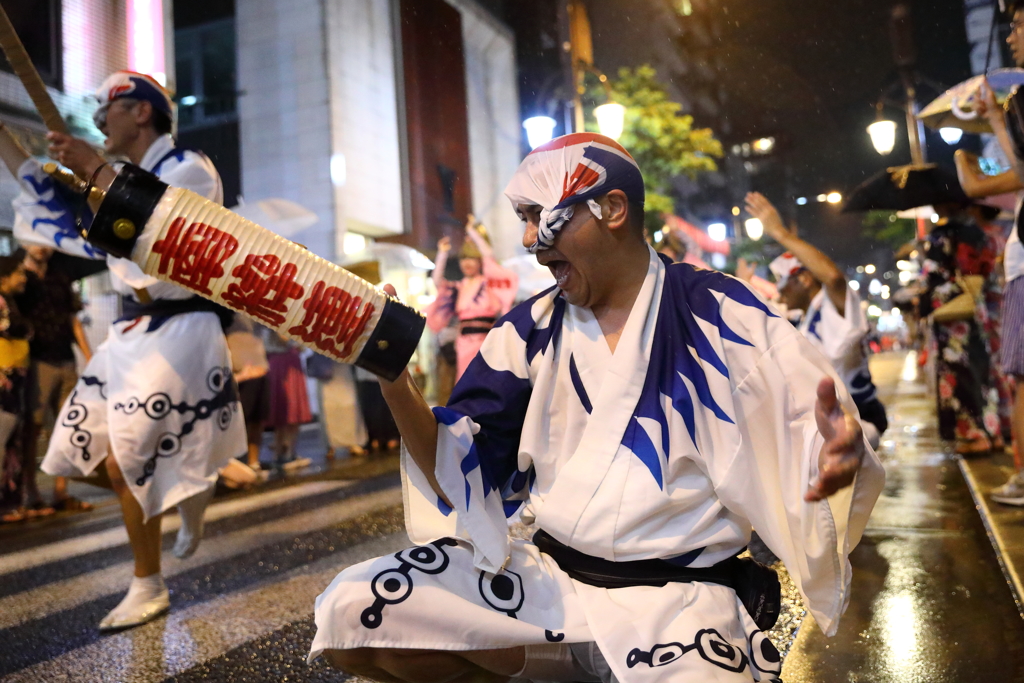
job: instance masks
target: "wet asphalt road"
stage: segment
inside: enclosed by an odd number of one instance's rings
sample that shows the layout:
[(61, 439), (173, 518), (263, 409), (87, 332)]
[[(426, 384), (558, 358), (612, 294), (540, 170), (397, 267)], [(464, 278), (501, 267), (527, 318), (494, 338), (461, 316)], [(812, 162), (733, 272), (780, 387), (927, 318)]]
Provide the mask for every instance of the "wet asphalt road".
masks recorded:
[(862, 542), (851, 556), (854, 569), (851, 603), (834, 638), (826, 639), (810, 618), (805, 622), (782, 671), (786, 683), (848, 682), (853, 683), (971, 683), (1024, 681), (1024, 626), (956, 461), (938, 439), (933, 401), (926, 396), (924, 385), (916, 381), (914, 358), (905, 363), (902, 353), (873, 358), (872, 371), (889, 411), (890, 427), (879, 450), (886, 467), (887, 482)]
[[(340, 681), (347, 678), (320, 662), (308, 667), (304, 661), (313, 632), (312, 601), (345, 565), (406, 547), (394, 456), (215, 499), (207, 514), (207, 538), (195, 557), (182, 561), (164, 554), (164, 570), (172, 595), (172, 613), (145, 626), (118, 634), (99, 636), (94, 625), (119, 599), (131, 576), (131, 559), (115, 506), (42, 524), (0, 529), (0, 680), (11, 681)], [(854, 553), (853, 600), (836, 638), (825, 639), (810, 619), (804, 622), (786, 662), (783, 679), (788, 683), (849, 681), (894, 682), (1024, 681), (1024, 628), (955, 461), (945, 454), (934, 430), (934, 412), (921, 384), (902, 377), (903, 355), (877, 357), (872, 367), (890, 411), (891, 426), (883, 451), (889, 482), (861, 545)], [(165, 548), (173, 542), (174, 517), (165, 520)]]

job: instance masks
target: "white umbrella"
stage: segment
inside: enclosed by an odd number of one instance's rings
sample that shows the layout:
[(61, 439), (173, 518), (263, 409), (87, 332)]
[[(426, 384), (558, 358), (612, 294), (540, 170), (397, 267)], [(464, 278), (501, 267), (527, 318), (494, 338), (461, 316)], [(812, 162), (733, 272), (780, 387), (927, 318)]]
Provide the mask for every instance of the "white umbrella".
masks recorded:
[(317, 223), (319, 219), (316, 214), (297, 203), (283, 198), (270, 198), (251, 203), (247, 203), (239, 197), (239, 204), (230, 210), (285, 238), (289, 239), (301, 231)]
[(1001, 104), (1015, 87), (1024, 84), (1024, 69), (1014, 67), (993, 70), (986, 75), (975, 76), (949, 89), (924, 108), (917, 116), (928, 126), (935, 129), (947, 127), (958, 128), (970, 133), (992, 133), (991, 128), (985, 119), (979, 116), (975, 108), (981, 87), (986, 78), (994, 91), (998, 100)]
[(422, 253), (409, 246), (395, 243), (375, 242), (367, 245), (363, 250), (350, 254), (345, 254), (343, 265), (369, 261), (376, 261), (380, 263), (382, 268), (386, 270), (411, 268), (419, 270), (428, 271), (434, 269), (434, 262)]

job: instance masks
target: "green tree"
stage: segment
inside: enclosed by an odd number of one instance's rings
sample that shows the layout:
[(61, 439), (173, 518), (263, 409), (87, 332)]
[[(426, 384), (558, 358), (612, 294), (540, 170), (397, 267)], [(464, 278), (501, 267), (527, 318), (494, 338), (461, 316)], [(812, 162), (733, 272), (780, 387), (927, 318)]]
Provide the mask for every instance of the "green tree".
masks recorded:
[(880, 244), (886, 245), (895, 251), (908, 242), (914, 240), (916, 236), (916, 220), (898, 218), (895, 213), (885, 210), (877, 210), (865, 213), (862, 223), (862, 234), (865, 238)]
[[(672, 180), (680, 174), (695, 179), (700, 173), (717, 171), (716, 159), (723, 156), (722, 146), (710, 128), (694, 128), (692, 116), (680, 113), (682, 105), (671, 100), (665, 86), (658, 80), (655, 69), (647, 64), (634, 68), (620, 68), (617, 79), (609, 79), (613, 100), (626, 107), (623, 133), (619, 141), (636, 160), (644, 175), (648, 228), (652, 233), (663, 225), (661, 213), (674, 213), (675, 207), (671, 196)], [(605, 91), (601, 88), (590, 91), (592, 104), (602, 104), (606, 99)], [(596, 132), (597, 128), (592, 116), (588, 116), (588, 126)]]

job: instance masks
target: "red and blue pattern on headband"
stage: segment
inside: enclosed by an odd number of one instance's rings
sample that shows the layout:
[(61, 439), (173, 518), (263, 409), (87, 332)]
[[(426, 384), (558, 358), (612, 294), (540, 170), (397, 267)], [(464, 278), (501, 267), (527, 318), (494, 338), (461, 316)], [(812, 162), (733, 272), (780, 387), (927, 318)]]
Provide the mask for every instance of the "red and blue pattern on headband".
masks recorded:
[(617, 189), (623, 191), (631, 203), (643, 204), (645, 196), (643, 181), (638, 165), (623, 147), (610, 138), (595, 133), (577, 133), (559, 137), (533, 150), (523, 161), (504, 192), (518, 212), (518, 205), (533, 205), (541, 207), (541, 218), (536, 242), (529, 250), (534, 253), (551, 247), (564, 224), (572, 217), (576, 204), (586, 203), (595, 216), (601, 218), (602, 211), (595, 199)]

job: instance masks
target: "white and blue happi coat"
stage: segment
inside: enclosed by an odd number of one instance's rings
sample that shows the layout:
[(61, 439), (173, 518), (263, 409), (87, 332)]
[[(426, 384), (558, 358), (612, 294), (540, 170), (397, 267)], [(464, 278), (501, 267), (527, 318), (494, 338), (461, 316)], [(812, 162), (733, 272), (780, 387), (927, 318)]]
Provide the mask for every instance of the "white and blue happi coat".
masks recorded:
[(408, 454), (403, 456), (406, 523), (414, 548), (343, 570), (317, 601), (312, 659), (325, 650), (363, 647), (462, 650), (501, 648), (550, 642), (596, 642), (619, 682), (776, 680), (781, 668), (779, 657), (730, 588), (704, 583), (671, 583), (663, 587), (597, 588), (572, 580), (530, 542), (509, 540), (507, 520), (516, 514), (581, 552), (615, 561), (661, 558), (682, 566), (705, 567), (741, 552), (753, 529), (785, 563), (822, 630), (833, 635), (849, 598), (851, 549), (857, 544), (885, 478), (879, 460), (869, 448), (856, 483), (821, 503), (802, 499), (815, 475), (822, 441), (814, 417), (817, 384), (826, 375), (836, 379), (843, 405), (854, 416), (856, 409), (827, 360), (790, 324), (738, 279), (682, 264), (668, 265), (652, 252), (647, 277), (613, 354), (590, 310), (569, 305), (555, 288), (516, 307), (496, 325), (444, 408), (434, 409), (439, 428), (436, 476), (453, 508), (443, 504)]
[[(41, 467), (48, 474), (60, 476), (89, 476), (109, 453), (113, 455), (147, 519), (216, 484), (217, 472), (232, 458), (247, 452), (245, 431), (226, 341), (216, 313), (191, 312), (170, 316), (148, 316), (112, 323), (106, 340), (97, 349), (62, 408)], [(66, 190), (45, 173), (37, 160), (29, 159), (18, 169), (22, 192), (13, 202), (16, 213), (15, 236), (22, 243), (47, 245), (77, 256), (107, 260), (114, 290), (126, 296), (135, 296), (135, 290), (145, 289), (153, 300), (192, 298), (191, 292), (148, 276), (133, 261), (109, 256), (86, 243), (79, 235)], [(190, 189), (218, 203), (223, 201), (221, 181), (211, 162), (203, 154), (174, 147), (173, 139), (168, 135), (156, 139), (139, 164), (171, 185)]]

